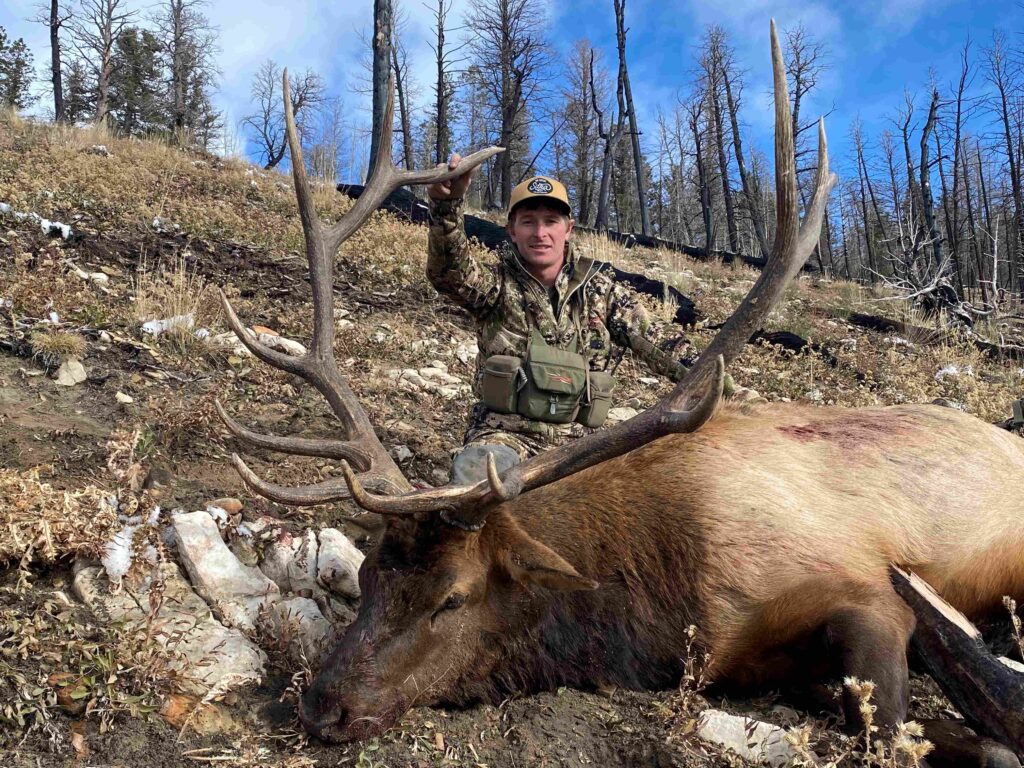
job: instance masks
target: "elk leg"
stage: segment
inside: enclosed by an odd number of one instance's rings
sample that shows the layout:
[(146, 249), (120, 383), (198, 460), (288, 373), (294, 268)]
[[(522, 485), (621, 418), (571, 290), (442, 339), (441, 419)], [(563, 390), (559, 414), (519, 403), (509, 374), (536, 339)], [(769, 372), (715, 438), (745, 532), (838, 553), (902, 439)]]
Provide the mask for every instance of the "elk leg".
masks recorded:
[(1009, 748), (991, 739), (979, 736), (962, 721), (946, 720), (923, 720), (919, 722), (924, 730), (924, 737), (933, 744), (933, 751), (926, 756), (929, 768), (1020, 768), (1020, 761)]
[[(829, 645), (840, 652), (840, 663), (843, 677), (855, 677), (862, 681), (873, 681), (875, 686), (871, 701), (876, 708), (874, 715), (875, 724), (884, 727), (897, 725), (906, 718), (909, 700), (909, 679), (906, 650), (914, 625), (913, 614), (894, 593), (878, 596), (878, 603), (869, 607), (861, 605), (847, 607), (834, 614), (826, 626)], [(847, 686), (843, 688), (843, 705), (847, 732), (853, 734), (863, 732), (865, 724), (860, 708), (861, 701)]]

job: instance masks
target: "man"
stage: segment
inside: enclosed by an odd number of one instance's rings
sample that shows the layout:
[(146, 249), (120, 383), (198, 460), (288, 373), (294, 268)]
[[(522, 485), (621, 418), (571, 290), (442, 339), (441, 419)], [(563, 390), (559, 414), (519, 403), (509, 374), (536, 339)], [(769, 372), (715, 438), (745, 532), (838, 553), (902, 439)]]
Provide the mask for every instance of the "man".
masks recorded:
[[(686, 346), (684, 336), (666, 336), (663, 323), (652, 321), (632, 288), (616, 281), (596, 263), (577, 254), (570, 241), (574, 223), (565, 187), (556, 180), (538, 175), (514, 187), (509, 205), (507, 228), (511, 244), (501, 252), (498, 266), (483, 265), (472, 255), (464, 229), (462, 209), (463, 200), (476, 170), (429, 187), (430, 213), (427, 276), (438, 291), (469, 311), (476, 319), (479, 351), (474, 389), (478, 396), (484, 394), (486, 363), (491, 360), (526, 361), (541, 346), (580, 353), (589, 372), (581, 403), (594, 394), (590, 386), (603, 374), (610, 392), (612, 345), (629, 348), (655, 372), (675, 381), (686, 371), (675, 350)], [(577, 422), (559, 423), (514, 412), (500, 412), (482, 402), (475, 404), (462, 449), (454, 458), (452, 483), (472, 484), (486, 477), (487, 454), (494, 455), (499, 472), (536, 453), (594, 430)], [(456, 153), (448, 165), (456, 169), (461, 159)], [(568, 375), (555, 378), (569, 381)]]

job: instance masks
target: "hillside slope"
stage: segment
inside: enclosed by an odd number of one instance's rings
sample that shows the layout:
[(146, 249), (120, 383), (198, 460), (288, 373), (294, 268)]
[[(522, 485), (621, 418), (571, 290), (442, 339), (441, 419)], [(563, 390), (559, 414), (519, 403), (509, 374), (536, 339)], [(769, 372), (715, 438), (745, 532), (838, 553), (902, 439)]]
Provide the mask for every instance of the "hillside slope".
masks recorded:
[[(247, 358), (227, 336), (215, 289), (223, 289), (244, 321), (301, 342), (308, 341), (311, 307), (296, 206), (289, 178), (238, 162), (195, 156), (161, 144), (119, 140), (94, 132), (3, 120), (0, 128), (0, 232), (0, 673), (0, 700), (23, 703), (0, 708), (0, 757), (7, 748), (13, 765), (72, 763), (80, 744), (97, 760), (119, 764), (192, 765), (185, 751), (239, 765), (308, 765), (346, 760), (355, 765), (720, 765), (722, 759), (687, 737), (701, 699), (669, 693), (596, 695), (564, 691), (460, 713), (413, 711), (396, 731), (369, 745), (293, 752), (287, 713), (277, 704), (295, 670), (279, 659), (273, 677), (251, 697), (228, 700), (236, 732), (202, 736), (138, 717), (164, 704), (160, 668), (137, 663), (147, 650), (62, 602), (73, 554), (100, 555), (111, 524), (86, 514), (72, 499), (126, 488), (169, 507), (195, 509), (218, 497), (238, 496), (249, 514), (291, 516), (295, 525), (333, 520), (339, 508), (287, 511), (248, 493), (227, 461), (234, 447), (213, 412), (216, 397), (245, 424), (279, 434), (332, 435), (335, 431), (323, 403), (309, 387)], [(434, 485), (445, 482), (471, 403), (473, 333), (469, 317), (440, 299), (425, 281), (426, 230), (380, 213), (344, 245), (336, 270), (337, 358), (387, 446), (393, 449), (410, 481)], [(1022, 364), (990, 360), (969, 344), (930, 345), (856, 328), (841, 319), (851, 311), (896, 314), (902, 310), (856, 285), (805, 278), (789, 290), (769, 329), (790, 331), (815, 343), (818, 350), (794, 356), (769, 346), (748, 346), (732, 375), (772, 400), (787, 399), (847, 406), (943, 400), (989, 421), (1006, 419), (1011, 401), (1024, 395)], [(665, 280), (693, 299), (712, 322), (724, 321), (757, 277), (749, 268), (697, 263), (675, 254), (638, 248), (628, 251), (588, 236), (580, 245), (597, 258)], [(276, 482), (299, 484), (339, 474), (330, 462), (247, 451), (253, 469)], [(56, 704), (62, 675), (80, 675), (103, 652), (115, 660), (85, 693), (108, 713), (70, 714)], [(618, 405), (642, 409), (668, 390), (628, 357), (622, 363)], [(397, 383), (391, 371), (440, 366), (459, 383), (425, 389)], [(781, 721), (794, 719), (767, 698), (714, 705)], [(328, 219), (343, 214), (351, 202), (328, 186), (317, 191), (318, 208)], [(143, 324), (191, 315), (192, 326), (152, 336)], [(932, 712), (938, 704), (926, 681), (917, 681), (917, 713)], [(43, 232), (37, 219), (14, 214), (31, 214), (72, 227), (68, 238)], [(39, 508), (49, 539), (18, 513)], [(711, 331), (687, 331), (695, 351), (709, 342)], [(649, 312), (670, 318), (675, 310), (654, 303)]]

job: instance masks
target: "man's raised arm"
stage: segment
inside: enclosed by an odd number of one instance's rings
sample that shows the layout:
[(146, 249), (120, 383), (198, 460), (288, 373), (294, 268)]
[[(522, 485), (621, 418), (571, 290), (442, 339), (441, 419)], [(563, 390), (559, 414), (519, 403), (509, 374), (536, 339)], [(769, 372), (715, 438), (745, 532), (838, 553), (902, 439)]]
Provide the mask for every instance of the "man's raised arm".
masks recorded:
[[(484, 314), (497, 303), (501, 287), (501, 279), (497, 271), (482, 264), (473, 255), (465, 232), (462, 212), (464, 196), (477, 169), (475, 168), (467, 173), (447, 181), (430, 185), (427, 190), (430, 201), (430, 224), (428, 244), (427, 277), (436, 290), (476, 315)], [(456, 169), (462, 158), (455, 153), (449, 162), (449, 169)]]

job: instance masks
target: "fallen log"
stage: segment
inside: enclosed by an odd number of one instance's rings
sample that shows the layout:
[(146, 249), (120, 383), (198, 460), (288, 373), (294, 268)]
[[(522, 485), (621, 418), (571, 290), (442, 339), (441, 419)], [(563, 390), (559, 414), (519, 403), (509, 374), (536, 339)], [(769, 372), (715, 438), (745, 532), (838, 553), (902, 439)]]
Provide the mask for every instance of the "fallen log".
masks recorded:
[(932, 677), (972, 729), (1007, 746), (1019, 755), (1024, 754), (1024, 674), (1016, 671), (988, 651), (979, 632), (965, 616), (943, 600), (923, 579), (892, 565), (889, 571), (894, 588), (913, 610), (917, 619), (917, 626), (912, 641)]
[(1014, 345), (1000, 345), (985, 340), (970, 332), (959, 334), (944, 330), (928, 328), (876, 315), (851, 312), (848, 314), (842, 313), (834, 315), (837, 319), (841, 319), (854, 325), (885, 333), (898, 333), (910, 337), (914, 342), (924, 344), (937, 344), (954, 343), (959, 340), (966, 340), (992, 358), (1001, 359), (1024, 360), (1024, 346)]

